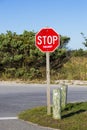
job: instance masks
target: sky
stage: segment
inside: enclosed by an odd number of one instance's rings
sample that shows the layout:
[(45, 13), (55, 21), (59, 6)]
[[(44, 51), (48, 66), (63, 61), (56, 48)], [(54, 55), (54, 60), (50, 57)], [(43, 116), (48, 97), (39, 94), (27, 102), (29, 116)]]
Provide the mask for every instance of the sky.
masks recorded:
[(6, 33), (7, 29), (9, 31), (15, 32), (18, 34), (22, 34), (24, 30), (37, 32), (41, 29), (45, 27), (50, 27), (56, 30), (56, 32), (57, 32), (63, 36), (65, 36), (70, 37), (70, 41), (68, 44), (68, 48), (71, 49), (78, 49), (83, 48), (81, 49), (86, 49), (82, 42), (84, 42), (84, 40), (81, 34), (79, 33), (83, 32), (87, 38), (87, 0), (0, 0), (0, 34), (2, 33)]

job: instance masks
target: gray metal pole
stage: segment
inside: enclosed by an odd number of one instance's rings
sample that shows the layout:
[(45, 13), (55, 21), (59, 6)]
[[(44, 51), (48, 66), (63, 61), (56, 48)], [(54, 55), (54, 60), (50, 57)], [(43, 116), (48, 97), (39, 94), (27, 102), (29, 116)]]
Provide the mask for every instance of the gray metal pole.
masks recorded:
[(62, 84), (61, 89), (61, 106), (63, 109), (66, 105), (67, 103), (67, 90), (68, 86), (64, 84)]
[(51, 113), (50, 99), (50, 57), (49, 52), (46, 52), (46, 68), (47, 82), (47, 114), (50, 115)]
[(56, 119), (61, 119), (61, 91), (59, 87), (58, 89), (54, 89), (53, 92), (53, 118)]

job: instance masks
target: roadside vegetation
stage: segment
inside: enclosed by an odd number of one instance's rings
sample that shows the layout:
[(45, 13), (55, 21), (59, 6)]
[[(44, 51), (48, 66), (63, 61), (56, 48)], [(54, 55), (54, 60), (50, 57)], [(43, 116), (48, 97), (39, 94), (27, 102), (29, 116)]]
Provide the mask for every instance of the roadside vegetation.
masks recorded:
[[(26, 31), (26, 30), (21, 34), (16, 34), (16, 32), (7, 31), (5, 34), (1, 33), (0, 36), (0, 79), (3, 80), (13, 80), (20, 79), (18, 80), (28, 81), (32, 82), (34, 78), (35, 82), (42, 81), (46, 81), (46, 58), (45, 53), (40, 52), (35, 45), (35, 36), (36, 32), (32, 31)], [(82, 49), (76, 50), (69, 50), (67, 46), (70, 40), (70, 37), (60, 35), (60, 46), (55, 52), (51, 53), (50, 54), (50, 62), (51, 76), (51, 80), (65, 79), (72, 80), (87, 80), (87, 59), (86, 61), (87, 55), (87, 51)], [(83, 33), (80, 34), (83, 36), (84, 40), (83, 44), (87, 47), (87, 39), (84, 35)]]
[(48, 116), (47, 114), (47, 110), (46, 107), (39, 107), (31, 109), (24, 111), (23, 112), (19, 114), (19, 118), (23, 120), (35, 123), (39, 125), (43, 125), (42, 126), (54, 128), (62, 130), (87, 130), (87, 102), (82, 102), (80, 103), (70, 103), (66, 105), (65, 109), (62, 110), (62, 118), (61, 120), (57, 120), (53, 119), (52, 115)]

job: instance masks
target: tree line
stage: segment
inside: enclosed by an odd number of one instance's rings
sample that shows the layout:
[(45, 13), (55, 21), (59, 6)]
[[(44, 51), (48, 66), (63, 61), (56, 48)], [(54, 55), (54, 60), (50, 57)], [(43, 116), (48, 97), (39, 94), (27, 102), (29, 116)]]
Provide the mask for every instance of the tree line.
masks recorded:
[[(40, 52), (36, 47), (35, 44), (35, 36), (36, 32), (32, 31), (27, 31), (25, 30), (22, 34), (18, 34), (15, 32), (8, 31), (5, 33), (1, 33), (0, 36), (0, 78), (6, 79), (11, 78), (21, 78), (25, 80), (27, 79), (40, 78), (45, 78), (45, 73), (46, 75), (45, 69), (46, 61), (45, 57), (45, 53)], [(62, 67), (62, 66), (70, 57), (70, 52), (67, 48), (67, 45), (70, 40), (70, 37), (60, 35), (61, 39), (60, 42), (60, 46), (55, 52), (51, 53), (50, 54), (50, 60), (51, 68), (54, 70), (58, 71), (58, 69)]]

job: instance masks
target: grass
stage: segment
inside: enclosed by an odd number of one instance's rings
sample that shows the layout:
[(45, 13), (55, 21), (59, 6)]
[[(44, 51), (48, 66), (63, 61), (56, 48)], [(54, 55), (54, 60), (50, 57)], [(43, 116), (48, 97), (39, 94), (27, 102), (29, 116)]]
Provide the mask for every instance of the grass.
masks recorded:
[(43, 106), (31, 109), (24, 111), (23, 112), (19, 114), (19, 118), (24, 120), (27, 121), (31, 122), (36, 123), (39, 125), (40, 125), (53, 128), (64, 130), (87, 130), (87, 102), (83, 102), (79, 103), (70, 103), (66, 105), (65, 109), (62, 110), (62, 119), (60, 120), (56, 120), (52, 118), (52, 115), (48, 116), (47, 114), (47, 110), (45, 106)]

